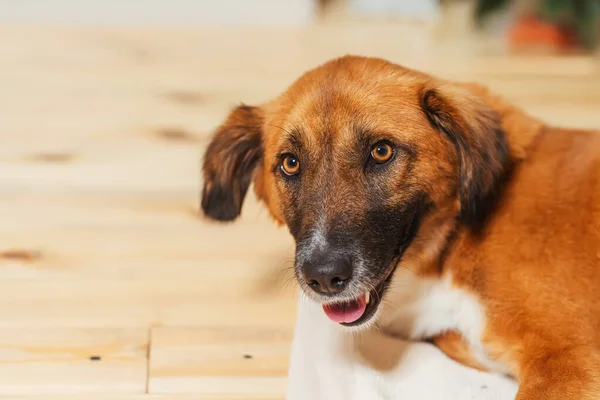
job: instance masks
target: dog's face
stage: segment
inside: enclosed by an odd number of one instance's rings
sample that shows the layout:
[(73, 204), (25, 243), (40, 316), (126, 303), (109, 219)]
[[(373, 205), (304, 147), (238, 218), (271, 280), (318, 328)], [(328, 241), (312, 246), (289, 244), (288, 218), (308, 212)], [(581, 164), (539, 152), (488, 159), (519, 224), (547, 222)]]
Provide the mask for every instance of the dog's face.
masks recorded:
[(248, 187), (253, 179), (258, 197), (265, 202), (275, 220), (287, 225), (296, 242), (296, 276), (304, 291), (313, 299), (323, 304), (324, 311), (331, 319), (347, 326), (366, 325), (374, 316), (397, 267), (406, 257), (423, 258), (441, 247), (458, 219), (467, 224), (476, 224), (482, 218), (481, 211), (508, 164), (508, 149), (496, 115), (471, 93), (427, 76), (378, 59), (346, 57), (326, 64), (305, 74), (277, 99), (260, 107), (238, 106), (218, 130), (206, 152), (204, 163), (203, 209), (208, 216), (220, 220), (233, 220), (238, 216)]

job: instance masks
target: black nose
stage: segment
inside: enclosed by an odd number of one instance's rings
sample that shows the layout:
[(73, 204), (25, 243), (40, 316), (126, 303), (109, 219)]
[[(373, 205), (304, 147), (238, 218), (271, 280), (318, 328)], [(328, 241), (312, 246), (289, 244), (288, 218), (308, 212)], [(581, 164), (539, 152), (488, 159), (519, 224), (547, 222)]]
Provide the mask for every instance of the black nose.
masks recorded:
[(326, 255), (311, 257), (311, 259), (303, 264), (302, 271), (304, 278), (310, 287), (317, 293), (327, 295), (338, 294), (344, 290), (352, 274), (352, 269), (351, 262), (347, 259), (343, 257)]

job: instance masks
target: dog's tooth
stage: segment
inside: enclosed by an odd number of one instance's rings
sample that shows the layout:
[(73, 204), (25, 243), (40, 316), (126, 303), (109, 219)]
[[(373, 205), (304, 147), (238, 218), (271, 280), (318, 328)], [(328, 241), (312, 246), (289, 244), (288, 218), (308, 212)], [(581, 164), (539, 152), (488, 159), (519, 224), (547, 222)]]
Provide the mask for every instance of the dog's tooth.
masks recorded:
[(369, 304), (370, 300), (370, 292), (367, 292), (366, 297), (365, 295), (366, 299), (366, 304)]

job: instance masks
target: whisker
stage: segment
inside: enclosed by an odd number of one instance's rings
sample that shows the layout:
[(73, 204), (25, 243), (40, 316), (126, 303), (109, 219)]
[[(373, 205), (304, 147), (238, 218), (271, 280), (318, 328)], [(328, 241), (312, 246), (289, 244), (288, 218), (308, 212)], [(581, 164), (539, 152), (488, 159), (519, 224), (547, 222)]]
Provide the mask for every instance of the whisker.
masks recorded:
[(282, 282), (282, 287), (285, 291), (286, 290), (290, 287), (289, 286), (294, 284), (295, 282), (297, 285), (298, 281), (295, 278), (295, 276), (291, 276), (286, 279), (286, 280)]
[(375, 286), (371, 283), (369, 282), (365, 282), (365, 284), (369, 289), (368, 291), (376, 294), (377, 296), (377, 301), (379, 301), (380, 300), (378, 291), (377, 291)]
[[(275, 277), (276, 281), (281, 281), (289, 272), (294, 270), (295, 267), (292, 261), (291, 263), (290, 260), (287, 260), (283, 262), (283, 264), (278, 270)], [(289, 280), (288, 276), (285, 280)], [(286, 267), (285, 264), (290, 264)], [(294, 276), (293, 272), (291, 275)]]

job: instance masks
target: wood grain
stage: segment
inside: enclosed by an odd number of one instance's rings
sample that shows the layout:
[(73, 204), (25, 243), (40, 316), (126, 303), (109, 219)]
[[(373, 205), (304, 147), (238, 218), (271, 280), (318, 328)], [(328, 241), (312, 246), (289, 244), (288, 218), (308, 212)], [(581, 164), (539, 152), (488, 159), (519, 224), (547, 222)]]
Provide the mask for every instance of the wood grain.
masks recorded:
[[(599, 127), (600, 83), (599, 59), (582, 55), (563, 57), (509, 54), (497, 43), (440, 26), (387, 22), (341, 21), (334, 18), (305, 29), (276, 30), (57, 27), (0, 26), (0, 265), (0, 397), (49, 398), (86, 398), (119, 399), (282, 399), (290, 336), (294, 324), (297, 290), (291, 275), (294, 245), (286, 228), (276, 228), (252, 194), (246, 201), (241, 219), (234, 224), (214, 224), (199, 217), (200, 157), (212, 132), (233, 105), (261, 103), (280, 92), (304, 71), (331, 58), (349, 53), (376, 56), (453, 79), (480, 81), (550, 123), (584, 127)], [(85, 357), (101, 351), (104, 359), (94, 363)], [(143, 350), (150, 344), (150, 360)], [(146, 385), (154, 395), (145, 396)]]
[[(252, 328), (241, 330), (234, 328), (193, 329), (164, 327), (154, 329), (152, 333), (152, 349), (150, 361), (150, 380), (149, 393), (209, 393), (222, 396), (240, 396), (249, 395), (264, 398), (278, 398), (284, 392), (292, 332), (288, 329), (278, 329)], [(232, 317), (237, 317), (237, 312)]]
[(148, 331), (144, 329), (49, 329), (40, 330), (0, 329), (0, 396), (4, 397), (11, 394), (108, 392), (109, 393), (145, 393), (146, 389), (148, 340)]

